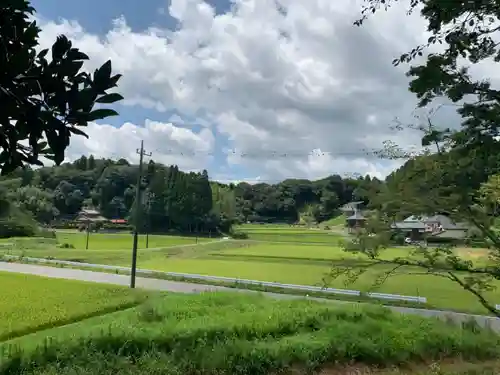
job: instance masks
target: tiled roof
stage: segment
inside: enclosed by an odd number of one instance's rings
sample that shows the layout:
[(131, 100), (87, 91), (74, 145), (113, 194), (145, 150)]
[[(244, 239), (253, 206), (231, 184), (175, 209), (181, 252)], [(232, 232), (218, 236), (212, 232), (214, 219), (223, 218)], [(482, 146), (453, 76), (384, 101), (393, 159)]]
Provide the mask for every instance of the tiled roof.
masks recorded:
[(404, 222), (398, 222), (391, 225), (391, 228), (396, 229), (425, 229), (426, 226), (425, 223), (416, 221), (410, 222), (402, 221)]
[(354, 214), (346, 218), (346, 220), (363, 220), (367, 219), (359, 212), (357, 210)]
[(439, 223), (444, 230), (466, 230), (469, 226), (465, 223), (456, 223), (446, 215), (439, 215), (428, 216), (424, 216), (412, 215), (405, 219), (401, 222), (394, 223), (391, 227), (394, 229), (425, 229), (428, 224)]
[(358, 206), (364, 203), (363, 201), (355, 201), (344, 204), (341, 208), (341, 210), (346, 211), (351, 211), (357, 208), (357, 206)]

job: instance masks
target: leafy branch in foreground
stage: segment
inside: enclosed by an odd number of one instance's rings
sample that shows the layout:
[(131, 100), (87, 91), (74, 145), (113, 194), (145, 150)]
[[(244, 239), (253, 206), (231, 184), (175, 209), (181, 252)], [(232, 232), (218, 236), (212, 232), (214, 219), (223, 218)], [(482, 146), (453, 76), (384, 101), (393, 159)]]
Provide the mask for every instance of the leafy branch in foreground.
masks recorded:
[[(372, 287), (380, 287), (388, 278), (402, 274), (431, 275), (448, 279), (474, 295), (483, 306), (492, 314), (500, 316), (494, 304), (485, 297), (485, 293), (494, 290), (494, 280), (500, 280), (500, 240), (497, 233), (492, 227), (500, 195), (500, 174), (487, 175), (498, 163), (498, 158), (457, 157), (456, 151), (452, 149), (445, 151), (436, 147), (436, 152), (432, 154), (424, 154), (409, 160), (404, 166), (389, 176), (381, 192), (371, 199), (376, 209), (374, 214), (368, 218), (366, 225), (357, 232), (352, 240), (343, 242), (343, 247), (346, 252), (364, 255), (371, 261), (369, 267), (361, 263), (344, 267), (335, 267), (331, 273), (330, 278), (344, 278), (348, 284), (355, 282), (368, 271), (377, 275)], [(435, 247), (428, 247), (424, 240), (412, 251), (401, 250), (408, 256), (391, 259), (384, 258), (384, 250), (396, 245), (395, 238), (398, 234), (392, 225), (397, 221), (411, 215), (434, 215), (438, 213), (445, 214), (457, 222), (466, 222), (471, 226), (469, 237), (477, 237), (482, 247), (489, 247), (489, 259), (483, 263), (473, 262), (460, 256), (454, 244), (440, 244)], [(434, 125), (425, 130), (429, 133), (434, 131)], [(391, 149), (383, 151), (386, 155), (392, 153)], [(432, 125), (432, 121), (428, 118), (428, 123)], [(486, 179), (482, 184), (477, 182)]]
[(39, 34), (40, 30), (32, 19), (35, 10), (27, 0), (8, 0), (0, 3), (0, 168), (3, 176), (27, 164), (42, 165), (40, 155), (50, 159), (59, 164), (64, 160), (64, 153), (69, 144), (71, 134), (87, 136), (79, 127), (86, 126), (88, 122), (116, 115), (116, 111), (104, 108), (93, 109), (96, 104), (110, 104), (124, 99), (120, 94), (106, 92), (116, 86), (121, 75), (112, 75), (111, 60), (105, 63), (91, 75), (81, 69), (88, 56), (73, 46), (71, 42), (63, 35), (59, 36), (51, 48), (51, 60), (47, 60), (48, 48), (37, 52)]
[[(410, 214), (425, 215), (445, 214), (456, 222), (465, 222), (470, 226), (484, 246), (489, 248), (489, 259), (482, 264), (465, 259), (450, 245), (431, 248), (421, 245), (405, 258), (392, 259), (377, 281), (382, 282), (397, 272), (417, 272), (447, 278), (474, 295), (487, 310), (500, 317), (498, 312), (485, 296), (485, 292), (492, 290), (495, 286), (493, 281), (500, 279), (500, 238), (492, 225), (498, 213), (498, 184), (500, 176), (500, 93), (488, 77), (476, 78), (469, 73), (470, 65), (487, 61), (494, 64), (500, 62), (500, 44), (498, 40), (500, 19), (500, 0), (451, 1), (447, 0), (365, 0), (361, 18), (354, 23), (358, 26), (363, 25), (367, 18), (381, 9), (387, 10), (395, 4), (408, 5), (408, 14), (418, 11), (427, 22), (427, 30), (431, 35), (427, 41), (393, 60), (394, 65), (425, 60), (423, 64), (410, 66), (407, 74), (411, 79), (409, 88), (418, 98), (420, 107), (426, 107), (438, 97), (453, 102), (463, 120), (459, 128), (435, 127), (431, 121), (418, 129), (423, 131), (422, 146), (425, 152), (412, 154), (389, 142), (378, 156), (390, 159), (407, 159), (406, 164), (387, 178), (383, 191), (375, 198), (378, 226), (386, 229), (375, 228), (370, 224), (359, 232), (352, 242), (345, 244), (346, 251), (364, 254), (375, 263), (388, 263), (382, 258), (383, 250), (394, 243), (386, 235), (394, 221)], [(440, 52), (436, 52), (430, 47), (440, 43)], [(429, 152), (427, 146), (436, 146), (435, 152)]]

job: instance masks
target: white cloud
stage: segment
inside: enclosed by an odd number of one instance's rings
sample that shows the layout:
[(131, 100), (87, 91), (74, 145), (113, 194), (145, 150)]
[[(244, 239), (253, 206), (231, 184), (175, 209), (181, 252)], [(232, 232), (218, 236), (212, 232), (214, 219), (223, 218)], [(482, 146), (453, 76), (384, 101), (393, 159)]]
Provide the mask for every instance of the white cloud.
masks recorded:
[[(216, 16), (212, 7), (200, 0), (172, 0), (168, 11), (180, 24), (177, 31), (150, 29), (141, 33), (134, 32), (128, 27), (125, 18), (116, 20), (107, 34), (101, 37), (89, 34), (75, 21), (43, 22), (42, 45), (47, 46), (60, 33), (66, 34), (93, 59), (88, 67), (92, 69), (111, 58), (115, 70), (123, 74), (119, 90), (127, 99), (125, 104), (153, 108), (160, 112), (172, 109), (198, 119), (204, 128), (199, 134), (167, 124), (159, 124), (148, 120), (143, 128), (126, 123), (120, 128), (93, 125), (89, 128), (90, 140), (74, 140), (69, 153), (76, 154), (85, 152), (118, 154), (133, 158), (139, 137), (130, 132), (134, 129), (158, 149), (167, 149), (171, 144), (194, 151), (194, 156), (179, 159), (181, 167), (202, 168), (207, 164), (202, 152), (213, 152), (214, 142), (212, 131), (228, 138), (230, 147), (246, 157), (228, 152), (228, 163), (248, 166), (264, 179), (296, 176), (313, 178), (334, 173), (368, 173), (378, 176), (385, 175), (393, 165), (383, 164), (362, 150), (381, 147), (381, 141), (394, 136), (387, 128), (394, 117), (408, 118), (415, 105), (414, 96), (408, 92), (404, 68), (393, 68), (391, 60), (426, 39), (423, 21), (417, 15), (406, 17), (404, 8), (396, 7), (389, 12), (380, 12), (363, 27), (357, 28), (351, 24), (359, 15), (362, 1), (294, 0), (235, 0), (232, 11)], [(396, 134), (396, 141), (404, 145), (414, 143), (415, 136)], [(169, 120), (179, 125), (183, 121), (182, 116)], [(287, 154), (287, 157), (272, 157), (273, 153)], [(317, 155), (311, 155), (312, 150), (323, 150)]]
[[(210, 129), (204, 128), (199, 133), (195, 133), (188, 129), (177, 127), (169, 123), (163, 123), (147, 120), (142, 127), (128, 122), (118, 128), (108, 125), (99, 125), (91, 122), (88, 127), (83, 129), (90, 138), (78, 137), (73, 137), (67, 157), (67, 161), (79, 158), (82, 154), (87, 155), (91, 154), (102, 157), (116, 159), (123, 157), (132, 162), (138, 162), (139, 156), (137, 150), (140, 146), (140, 141), (144, 140), (146, 153), (151, 153), (154, 160), (168, 164), (177, 164), (182, 170), (193, 170), (206, 168), (211, 158), (204, 155), (213, 151), (214, 137)], [(192, 154), (193, 147), (201, 151), (197, 154)]]

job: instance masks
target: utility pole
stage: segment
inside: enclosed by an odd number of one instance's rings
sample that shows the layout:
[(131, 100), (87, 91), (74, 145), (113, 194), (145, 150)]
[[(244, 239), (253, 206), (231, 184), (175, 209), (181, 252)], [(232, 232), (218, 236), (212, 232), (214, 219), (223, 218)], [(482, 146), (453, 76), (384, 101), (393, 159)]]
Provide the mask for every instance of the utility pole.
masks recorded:
[(148, 249), (149, 243), (149, 234), (151, 227), (151, 209), (152, 201), (155, 197), (155, 194), (150, 191), (148, 191), (147, 196), (147, 201), (146, 205), (147, 209), (147, 219), (146, 238), (146, 249)]
[(130, 288), (135, 288), (137, 261), (138, 234), (138, 229), (141, 223), (141, 218), (142, 204), (141, 200), (142, 186), (142, 178), (143, 156), (151, 156), (151, 153), (146, 153), (144, 149), (144, 142), (145, 141), (141, 140), (141, 148), (135, 151), (140, 155), (137, 181), (135, 203), (135, 215), (134, 219), (135, 223), (134, 229), (133, 240), (132, 259), (131, 272)]

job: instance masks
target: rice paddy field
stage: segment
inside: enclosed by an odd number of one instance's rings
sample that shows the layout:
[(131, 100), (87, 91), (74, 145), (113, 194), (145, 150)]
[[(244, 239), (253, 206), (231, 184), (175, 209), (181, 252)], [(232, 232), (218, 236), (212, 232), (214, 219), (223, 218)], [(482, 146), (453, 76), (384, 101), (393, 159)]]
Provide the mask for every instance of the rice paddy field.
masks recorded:
[[(426, 297), (429, 302), (421, 307), (454, 310), (481, 314), (486, 312), (476, 298), (449, 279), (421, 273), (419, 269), (408, 267), (402, 268), (378, 288), (374, 288), (374, 281), (389, 270), (387, 265), (373, 266), (354, 283), (346, 286), (347, 279), (342, 277), (335, 279), (329, 277), (335, 267), (353, 265), (368, 265), (369, 261), (365, 257), (344, 252), (339, 246), (342, 234), (330, 231), (296, 228), (285, 225), (253, 225), (240, 228), (249, 234), (249, 240), (235, 240), (166, 236), (150, 236), (150, 247), (145, 249), (145, 237), (141, 237), (139, 242), (138, 265), (140, 269), (219, 276), (285, 283), (342, 288)], [(0, 255), (5, 254), (122, 266), (130, 266), (132, 239), (131, 234), (90, 234), (89, 249), (85, 250), (85, 233), (59, 233), (57, 239), (11, 239), (0, 243)], [(479, 262), (487, 259), (487, 252), (483, 249), (456, 249), (463, 257)], [(410, 247), (386, 249), (382, 257), (387, 260), (410, 255)], [(500, 288), (485, 294), (491, 302), (500, 304)], [(73, 248), (63, 248), (60, 244), (70, 244)]]
[[(320, 374), (324, 375), (371, 374), (437, 374), (448, 375), (495, 374), (500, 368), (500, 336), (468, 322), (460, 326), (436, 320), (398, 314), (381, 307), (354, 305), (349, 306), (303, 300), (273, 300), (263, 296), (226, 293), (205, 293), (196, 295), (178, 295), (174, 294), (151, 296), (148, 300), (133, 308), (83, 320), (69, 325), (38, 331), (0, 343), (0, 373), (12, 375), (100, 375), (104, 374), (229, 375)], [(32, 301), (37, 305), (43, 296), (32, 296)], [(3, 302), (0, 306), (0, 312), (7, 307)], [(67, 281), (57, 280), (64, 285)]]
[(68, 281), (21, 274), (0, 272), (0, 341), (19, 336), (45, 328), (71, 323), (86, 318), (136, 306), (145, 301), (148, 295), (143, 292), (120, 287), (75, 281)]

